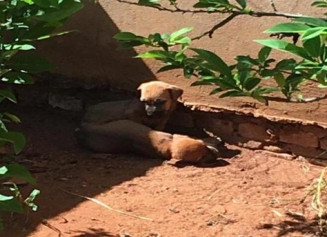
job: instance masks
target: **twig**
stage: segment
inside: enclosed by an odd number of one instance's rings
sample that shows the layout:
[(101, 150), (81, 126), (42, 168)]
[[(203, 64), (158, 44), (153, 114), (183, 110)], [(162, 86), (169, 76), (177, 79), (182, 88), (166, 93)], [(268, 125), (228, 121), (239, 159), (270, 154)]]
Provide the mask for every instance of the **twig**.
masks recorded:
[(327, 98), (327, 94), (322, 94), (324, 95), (320, 95), (315, 97), (304, 98), (300, 100), (298, 99), (293, 99), (289, 100), (292, 102), (303, 103), (308, 103), (317, 101), (322, 100)]
[(276, 6), (274, 2), (274, 0), (270, 0), (270, 3), (275, 13), (276, 11), (277, 13), (277, 9)]
[(219, 188), (213, 192), (207, 199), (207, 200), (211, 200), (215, 194), (219, 192), (221, 189)]
[(208, 38), (212, 38), (212, 36), (215, 31), (223, 26), (229, 22), (237, 16), (242, 14), (240, 14), (235, 12), (235, 13), (232, 14), (217, 24), (212, 27), (209, 31), (207, 31), (196, 37), (192, 38), (192, 40), (198, 40), (207, 35), (210, 37)]
[[(160, 11), (164, 11), (172, 13), (180, 13), (187, 14), (185, 13), (196, 14), (230, 14), (229, 16), (220, 22), (215, 25), (209, 30), (198, 36), (193, 38), (193, 40), (197, 40), (207, 35), (211, 38), (214, 32), (229, 22), (237, 16), (242, 15), (249, 15), (253, 17), (283, 17), (288, 19), (293, 18), (310, 17), (310, 16), (299, 14), (295, 14), (282, 12), (278, 12), (275, 5), (273, 0), (270, 0), (272, 6), (274, 11), (272, 12), (258, 11), (252, 10), (249, 12), (238, 10), (224, 11), (226, 10), (215, 10), (211, 11), (205, 10), (198, 10), (182, 9), (174, 5), (174, 9), (165, 7), (158, 5), (145, 5), (144, 7), (152, 8)], [(138, 4), (137, 2), (133, 2), (126, 0), (116, 0), (119, 2), (132, 5), (143, 6)], [(326, 20), (326, 18), (322, 18), (320, 19)]]
[[(174, 9), (163, 7), (159, 5), (141, 5), (136, 2), (132, 2), (127, 0), (116, 0), (116, 1), (127, 4), (152, 8), (156, 9), (160, 11), (165, 11), (173, 13), (181, 13), (200, 14), (198, 13), (212, 14), (216, 13), (223, 14), (231, 14), (244, 15), (248, 15), (256, 17), (270, 16), (273, 17), (295, 18), (306, 17), (311, 17), (309, 16), (300, 14), (296, 14), (281, 12), (276, 11), (272, 12), (258, 11), (252, 10), (249, 12), (240, 11), (236, 10), (227, 11), (223, 10), (214, 10), (210, 11), (206, 10), (197, 10), (183, 9), (175, 6)], [(326, 21), (326, 18), (322, 18), (320, 19), (325, 19)]]
[(134, 215), (123, 211), (118, 209), (113, 208), (106, 204), (96, 199), (81, 195), (67, 191), (62, 189), (62, 191), (68, 194), (79, 197), (86, 199), (95, 203), (101, 206), (106, 208), (107, 209), (124, 215), (136, 218), (143, 220), (149, 221), (153, 221), (153, 219), (146, 217)]
[(44, 220), (40, 223), (52, 230), (58, 233), (58, 237), (62, 237), (63, 236), (61, 231), (57, 228), (52, 225), (45, 220)]
[(132, 2), (125, 0), (117, 0), (118, 2), (125, 3), (131, 5), (133, 5), (147, 7), (156, 9), (160, 11), (164, 11), (174, 13), (178, 12), (181, 13), (190, 13), (194, 14), (203, 13), (211, 13), (206, 10), (194, 10), (182, 9), (176, 6), (174, 6), (174, 9), (163, 7), (159, 5), (141, 5), (136, 2)]

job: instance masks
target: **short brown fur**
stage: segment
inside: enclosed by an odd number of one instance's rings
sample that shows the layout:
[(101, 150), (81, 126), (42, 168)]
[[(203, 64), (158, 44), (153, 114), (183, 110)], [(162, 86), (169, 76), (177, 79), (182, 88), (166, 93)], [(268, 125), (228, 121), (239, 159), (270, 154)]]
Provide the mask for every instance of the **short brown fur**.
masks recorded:
[[(87, 110), (81, 123), (87, 123), (102, 124), (114, 121), (125, 119), (131, 120), (145, 125), (157, 130), (163, 130), (171, 114), (176, 107), (178, 98), (183, 94), (183, 90), (175, 86), (159, 81), (153, 81), (144, 83), (139, 86), (138, 90), (140, 90), (140, 100), (127, 100), (121, 101), (105, 102), (91, 106)], [(163, 104), (151, 106), (149, 107), (156, 109), (161, 112), (149, 117), (147, 114), (145, 103), (152, 104), (159, 100), (165, 102)]]

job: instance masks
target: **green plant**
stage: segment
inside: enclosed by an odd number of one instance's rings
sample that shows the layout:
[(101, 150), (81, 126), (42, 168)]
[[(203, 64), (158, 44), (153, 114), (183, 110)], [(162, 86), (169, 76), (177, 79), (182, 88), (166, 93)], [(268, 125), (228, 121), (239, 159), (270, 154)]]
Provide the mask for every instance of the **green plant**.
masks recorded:
[(311, 204), (312, 208), (316, 211), (318, 218), (319, 222), (318, 222), (320, 230), (323, 234), (327, 229), (327, 223), (325, 218), (327, 214), (327, 207), (326, 209), (327, 201), (327, 180), (326, 173), (327, 167), (325, 167), (321, 172), (319, 178), (315, 179), (312, 185), (310, 185), (308, 194), (306, 195), (312, 197)]
[[(183, 28), (171, 34), (164, 34), (154, 33), (147, 37), (139, 36), (129, 32), (120, 32), (113, 37), (120, 43), (121, 48), (128, 48), (143, 45), (158, 48), (138, 55), (139, 58), (153, 58), (161, 61), (165, 64), (158, 72), (176, 69), (182, 69), (186, 78), (194, 76), (198, 79), (193, 85), (212, 85), (216, 87), (210, 94), (220, 93), (220, 97), (227, 97), (248, 96), (267, 104), (271, 92), (278, 91), (282, 93), (288, 101), (310, 101), (316, 98), (305, 99), (300, 93), (300, 86), (310, 80), (322, 88), (327, 88), (327, 62), (326, 43), (327, 23), (326, 19), (274, 12), (258, 12), (248, 8), (246, 0), (239, 0), (236, 5), (231, 3), (227, 0), (201, 0), (192, 7), (201, 8), (200, 12), (217, 13), (230, 13), (232, 17), (218, 24), (209, 31), (202, 35), (209, 34), (209, 36), (217, 29), (237, 15), (266, 16), (281, 16), (292, 18), (291, 22), (279, 24), (266, 30), (265, 33), (280, 37), (292, 35), (294, 43), (290, 43), (282, 39), (271, 39), (254, 40), (264, 46), (255, 58), (243, 55), (235, 57), (236, 64), (229, 65), (215, 53), (204, 49), (192, 48), (190, 46), (192, 40), (185, 35), (193, 28)], [(289, 58), (278, 61), (269, 57), (272, 48), (296, 56), (296, 58)], [(167, 9), (160, 5), (158, 0), (145, 0), (138, 3), (162, 10)], [(181, 10), (177, 5), (177, 1), (168, 1), (175, 7), (177, 12), (189, 12), (198, 13), (200, 10)], [(319, 7), (326, 7), (326, 1), (316, 1), (311, 5)], [(273, 80), (272, 86), (264, 86), (263, 80)], [(302, 45), (295, 45), (299, 39)]]
[[(15, 103), (17, 102), (15, 95), (12, 91), (11, 86), (17, 84), (32, 84), (34, 80), (31, 74), (43, 72), (53, 69), (53, 65), (40, 55), (34, 52), (35, 48), (35, 43), (40, 40), (48, 39), (52, 37), (69, 33), (69, 31), (57, 31), (70, 16), (81, 9), (84, 5), (78, 0), (6, 0), (0, 2), (0, 81), (1, 85), (0, 94), (0, 104), (5, 100)], [(26, 206), (36, 211), (37, 207), (33, 202), (35, 197), (39, 194), (39, 190), (33, 190), (27, 198), (23, 198), (17, 186), (13, 183), (7, 183), (1, 191), (0, 198), (0, 212), (5, 211), (24, 213)], [(0, 112), (0, 147), (4, 147), (8, 144), (12, 144), (15, 155), (20, 153), (24, 147), (26, 142), (24, 137), (21, 133), (8, 130), (6, 124), (10, 122), (20, 123), (20, 119), (16, 116), (7, 112)], [(25, 180), (31, 184), (35, 184), (35, 180), (25, 168), (16, 164), (8, 164), (0, 167), (0, 180), (4, 181), (9, 178), (20, 178)], [(2, 223), (0, 220), (0, 232), (2, 228)]]

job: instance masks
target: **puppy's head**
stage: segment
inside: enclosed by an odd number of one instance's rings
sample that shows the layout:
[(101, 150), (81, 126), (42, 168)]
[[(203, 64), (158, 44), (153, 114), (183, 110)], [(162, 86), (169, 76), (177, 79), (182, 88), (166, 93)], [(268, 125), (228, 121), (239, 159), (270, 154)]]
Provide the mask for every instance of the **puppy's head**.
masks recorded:
[(183, 94), (183, 90), (173, 85), (160, 81), (153, 81), (141, 84), (138, 88), (140, 91), (140, 101), (145, 104), (145, 109), (147, 116), (162, 116), (175, 109), (177, 103), (177, 99)]
[(218, 157), (217, 156), (218, 151), (214, 148), (211, 146), (209, 146), (204, 142), (202, 140), (190, 138), (190, 137), (182, 135), (176, 135), (176, 133), (173, 137), (173, 140), (171, 145), (171, 149), (172, 159), (190, 162), (193, 163), (204, 161), (214, 160)]

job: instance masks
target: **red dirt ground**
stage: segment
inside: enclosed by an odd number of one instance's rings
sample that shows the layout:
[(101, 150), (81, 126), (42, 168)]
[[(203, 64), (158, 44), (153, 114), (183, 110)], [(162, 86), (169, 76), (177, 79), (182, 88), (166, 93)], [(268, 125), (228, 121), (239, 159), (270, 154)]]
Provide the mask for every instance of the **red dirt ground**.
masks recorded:
[[(310, 205), (310, 197), (301, 203), (307, 191), (306, 187), (318, 176), (322, 168), (302, 161), (282, 159), (263, 151), (253, 151), (229, 145), (222, 152), (223, 159), (212, 167), (186, 165), (172, 166), (160, 160), (137, 157), (133, 155), (105, 155), (93, 154), (78, 146), (74, 138), (74, 129), (78, 124), (79, 116), (60, 111), (21, 107), (13, 111), (22, 118), (23, 123), (19, 129), (25, 132), (28, 139), (28, 146), (17, 161), (27, 165), (38, 181), (37, 188), (41, 190), (41, 194), (37, 199), (39, 211), (30, 214), (28, 220), (23, 216), (15, 215), (6, 218), (6, 231), (0, 236), (11, 237), (29, 236), (42, 237), (94, 237), (98, 236), (125, 237), (211, 237), (294, 236), (316, 236), (317, 228), (314, 220), (315, 214)], [(116, 210), (109, 210), (91, 201), (75, 195), (76, 194), (94, 198), (110, 206)], [(23, 191), (29, 191), (34, 187), (24, 186)]]

